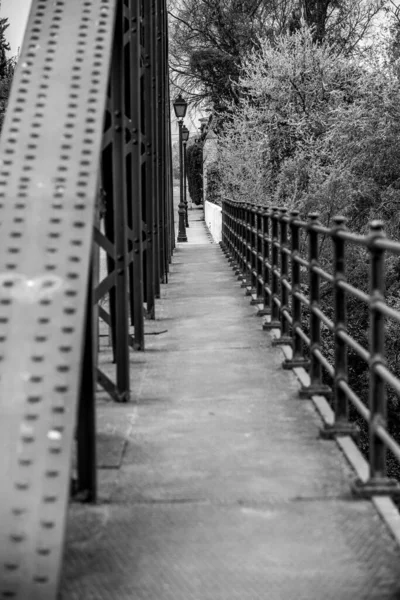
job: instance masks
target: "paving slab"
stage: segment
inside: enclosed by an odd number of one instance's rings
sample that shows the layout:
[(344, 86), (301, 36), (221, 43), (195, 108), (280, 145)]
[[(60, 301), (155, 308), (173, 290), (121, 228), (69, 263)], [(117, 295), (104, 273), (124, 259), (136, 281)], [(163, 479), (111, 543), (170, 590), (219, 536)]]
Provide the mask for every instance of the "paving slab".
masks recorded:
[[(320, 420), (311, 402), (298, 397), (299, 384), (293, 373), (281, 369), (282, 352), (273, 346), (218, 245), (211, 243), (199, 210), (191, 210), (188, 243), (177, 244), (168, 285), (163, 285), (156, 309), (156, 320), (146, 322), (146, 352), (131, 353), (132, 403), (116, 406), (99, 395), (98, 418), (100, 429), (101, 478), (100, 505), (92, 506), (72, 505), (70, 509), (61, 599), (66, 600), (262, 600), (400, 600), (400, 551), (371, 502), (352, 498), (349, 485), (355, 476), (336, 443), (319, 439)], [(111, 352), (103, 351), (101, 357), (103, 370), (112, 372)]]

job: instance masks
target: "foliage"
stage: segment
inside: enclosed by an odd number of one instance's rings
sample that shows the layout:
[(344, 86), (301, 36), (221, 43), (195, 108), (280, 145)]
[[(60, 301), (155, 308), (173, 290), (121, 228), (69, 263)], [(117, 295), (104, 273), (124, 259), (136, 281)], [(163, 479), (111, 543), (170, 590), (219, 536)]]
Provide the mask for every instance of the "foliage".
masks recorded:
[(357, 1), (351, 0), (304, 0), (298, 3), (306, 23), (313, 31), (313, 39), (317, 44), (326, 41), (335, 46), (337, 51), (341, 51), (347, 55), (352, 53), (366, 36), (375, 17), (387, 4), (382, 0)]
[(367, 65), (338, 53), (336, 48), (327, 42), (315, 44), (311, 30), (305, 25), (292, 36), (281, 35), (273, 45), (269, 40), (262, 40), (259, 50), (251, 52), (243, 62), (243, 75), (239, 81), (243, 94), (238, 106), (230, 108), (229, 119), (219, 137), (221, 172), (226, 193), (239, 199), (250, 196), (255, 203), (270, 201), (303, 208), (318, 207), (328, 223), (332, 213), (343, 211), (350, 220), (351, 227), (361, 230), (369, 218), (378, 215), (383, 217), (392, 212), (400, 199), (400, 165), (398, 160), (400, 116), (397, 99), (400, 91), (399, 79), (389, 63), (372, 56)]
[(206, 174), (206, 200), (221, 206), (221, 175), (218, 162), (219, 161), (215, 161), (207, 165)]
[(5, 33), (9, 26), (8, 19), (4, 18), (0, 18), (0, 80), (8, 75), (8, 62), (6, 54), (10, 49), (10, 46), (5, 37)]
[(187, 177), (189, 193), (193, 202), (197, 205), (203, 204), (203, 146), (199, 143), (194, 143), (187, 147)]
[(5, 32), (9, 26), (8, 19), (0, 18), (0, 130), (1, 132), (5, 114), (13, 76), (15, 68), (16, 62), (15, 58), (7, 59), (6, 52), (10, 50), (10, 47), (5, 37)]
[(242, 90), (237, 85), (243, 66), (243, 59), (251, 50), (259, 48), (260, 38), (274, 43), (275, 38), (283, 34), (291, 34), (300, 29), (303, 17), (311, 29), (313, 40), (319, 43), (326, 39), (341, 52), (347, 54), (352, 53), (369, 31), (374, 17), (384, 4), (383, 0), (365, 0), (358, 2), (350, 0), (267, 0), (183, 0), (169, 0), (170, 42), (170, 65), (172, 81), (179, 89), (183, 89), (191, 104), (209, 104), (217, 114), (223, 113), (232, 102), (237, 103)]
[(264, 31), (264, 16), (268, 2), (257, 0), (215, 0), (211, 3), (207, 0), (180, 0), (169, 2), (170, 26), (170, 67), (173, 81), (190, 95), (190, 101), (199, 103), (205, 99), (210, 100), (216, 111), (222, 111), (235, 95), (235, 83), (239, 77), (240, 61), (242, 56), (253, 46), (258, 35)]

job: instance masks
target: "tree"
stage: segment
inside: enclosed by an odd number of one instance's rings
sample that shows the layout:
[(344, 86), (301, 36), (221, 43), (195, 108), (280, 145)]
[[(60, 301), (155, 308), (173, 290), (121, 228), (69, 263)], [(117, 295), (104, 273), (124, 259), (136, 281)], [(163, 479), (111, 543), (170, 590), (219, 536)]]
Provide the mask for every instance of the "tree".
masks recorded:
[(326, 39), (343, 53), (351, 54), (369, 30), (374, 17), (384, 4), (383, 0), (277, 0), (169, 0), (170, 29), (170, 64), (172, 83), (186, 92), (192, 104), (208, 103), (219, 114), (226, 112), (227, 107), (238, 102), (238, 85), (243, 59), (248, 53), (260, 45), (260, 39), (273, 41), (283, 33), (293, 33), (299, 29), (302, 18), (313, 31), (313, 40), (319, 43)]
[(0, 18), (0, 79), (8, 75), (8, 64), (9, 62), (6, 55), (7, 52), (10, 51), (10, 46), (5, 37), (5, 33), (9, 26), (8, 19), (4, 18)]
[[(276, 23), (271, 22), (270, 0), (177, 0), (169, 2), (170, 28), (170, 68), (173, 82), (189, 94), (191, 103), (200, 103), (205, 100), (211, 103), (217, 112), (221, 112), (236, 96), (235, 87), (240, 71), (241, 59), (257, 42), (258, 36), (267, 34), (277, 28), (284, 27), (285, 23), (278, 23), (280, 17), (277, 10), (275, 17)], [(276, 4), (289, 4), (290, 0), (286, 0)], [(283, 11), (281, 17), (286, 18)]]
[(16, 62), (15, 58), (7, 59), (6, 52), (10, 50), (10, 47), (5, 37), (5, 32), (9, 25), (7, 19), (1, 18), (0, 21), (0, 132), (2, 127), (6, 109)]

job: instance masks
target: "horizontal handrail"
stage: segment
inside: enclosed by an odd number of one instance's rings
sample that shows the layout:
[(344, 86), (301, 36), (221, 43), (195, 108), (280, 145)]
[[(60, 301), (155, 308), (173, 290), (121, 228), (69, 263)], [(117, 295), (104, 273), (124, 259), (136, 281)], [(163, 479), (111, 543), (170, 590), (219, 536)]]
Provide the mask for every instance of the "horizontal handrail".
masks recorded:
[[(400, 255), (400, 243), (386, 239), (381, 221), (372, 221), (368, 235), (352, 233), (346, 229), (344, 217), (334, 217), (332, 228), (320, 224), (317, 213), (311, 213), (306, 221), (300, 219), (298, 210), (289, 212), (284, 208), (254, 206), (225, 199), (222, 204), (223, 214), (222, 244), (231, 256), (236, 268), (258, 302), (263, 304), (263, 314), (270, 314), (270, 320), (264, 324), (264, 329), (278, 328), (282, 332), (277, 342), (292, 345), (292, 358), (284, 361), (284, 367), (309, 366), (310, 385), (301, 389), (301, 397), (333, 393), (335, 419), (333, 424), (326, 425), (322, 433), (324, 437), (359, 434), (357, 427), (349, 421), (349, 406), (352, 405), (368, 425), (370, 440), (369, 466), (370, 476), (361, 493), (388, 493), (399, 489), (386, 476), (386, 450), (390, 449), (400, 462), (400, 446), (389, 433), (386, 424), (387, 401), (386, 390), (387, 385), (400, 397), (400, 378), (387, 367), (384, 360), (385, 318), (400, 323), (400, 313), (384, 301), (384, 284), (385, 252)], [(348, 244), (362, 248), (369, 254), (370, 275), (369, 294), (345, 280), (346, 248)], [(347, 330), (347, 300), (352, 297), (363, 303), (369, 310), (370, 315), (368, 348), (364, 348)], [(369, 409), (348, 382), (347, 354), (350, 348), (369, 367)], [(321, 263), (320, 248), (322, 240), (331, 244), (333, 259), (332, 271), (328, 272)], [(324, 313), (320, 295), (326, 291), (333, 297), (334, 316)], [(332, 353), (328, 356), (324, 355), (320, 334), (323, 329), (333, 341)], [(333, 379), (333, 391), (324, 382), (324, 371)], [(307, 256), (302, 256), (302, 248), (307, 245)], [(307, 309), (307, 324), (305, 325), (305, 309)], [(305, 358), (307, 346), (309, 359)]]

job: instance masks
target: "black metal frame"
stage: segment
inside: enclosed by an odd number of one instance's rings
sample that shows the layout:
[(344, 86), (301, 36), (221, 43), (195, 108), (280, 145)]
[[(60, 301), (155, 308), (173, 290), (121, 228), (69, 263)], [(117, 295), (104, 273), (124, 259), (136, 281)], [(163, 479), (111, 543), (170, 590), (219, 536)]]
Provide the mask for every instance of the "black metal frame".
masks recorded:
[[(167, 282), (172, 250), (169, 240), (173, 227), (170, 207), (172, 203), (168, 157), (168, 74), (165, 61), (167, 33), (166, 13), (163, 1), (142, 2), (130, 0), (122, 0), (117, 15), (111, 75), (103, 141), (102, 176), (102, 192), (106, 198), (103, 233), (98, 223), (95, 227), (94, 240), (107, 254), (107, 276), (98, 283), (94, 292), (94, 312), (110, 327), (116, 373), (115, 383), (103, 372), (95, 355), (97, 381), (116, 402), (128, 402), (130, 394), (130, 376), (129, 357), (130, 347), (136, 350), (145, 350), (144, 318), (155, 319), (155, 300), (160, 294), (160, 282)], [(78, 420), (78, 478), (75, 488), (80, 497), (93, 501), (96, 496), (94, 457), (95, 424), (93, 417)], [(86, 391), (84, 401), (88, 411), (94, 416), (94, 387), (91, 402)], [(86, 378), (90, 379), (92, 370), (84, 368), (82, 385), (87, 388)], [(107, 295), (109, 299), (109, 312), (98, 302)], [(133, 327), (133, 334), (129, 330), (130, 323)]]
[[(130, 400), (130, 350), (144, 350), (144, 318), (154, 319), (162, 281), (166, 284), (174, 245), (174, 229), (168, 64), (167, 0), (69, 0), (65, 2), (33, 1), (0, 141), (0, 217), (3, 232), (0, 243), (0, 436), (6, 450), (0, 465), (0, 485), (3, 491), (0, 507), (0, 596), (18, 598), (56, 598), (62, 559), (67, 505), (70, 498), (72, 450), (77, 443), (77, 479), (72, 487), (79, 499), (96, 501), (96, 450), (95, 397), (97, 383), (118, 403)], [(116, 377), (107, 376), (99, 359), (98, 335), (103, 322), (110, 328)], [(99, 278), (99, 254), (106, 256), (107, 276)], [(108, 309), (99, 301), (108, 299)], [(100, 203), (105, 199), (105, 215)]]
[[(354, 494), (367, 497), (377, 494), (400, 494), (400, 487), (397, 482), (388, 478), (386, 470), (386, 452), (388, 448), (400, 462), (400, 446), (388, 432), (386, 423), (387, 411), (386, 384), (400, 396), (400, 379), (386, 367), (384, 356), (384, 319), (388, 318), (400, 323), (400, 313), (389, 307), (384, 301), (385, 251), (400, 256), (400, 244), (386, 239), (381, 222), (375, 221), (370, 224), (370, 234), (366, 236), (353, 234), (346, 230), (344, 217), (336, 217), (332, 228), (323, 227), (319, 222), (317, 213), (310, 213), (307, 222), (300, 220), (298, 211), (293, 211), (288, 215), (286, 209), (258, 207), (225, 199), (223, 205), (222, 245), (248, 294), (253, 294), (253, 302), (262, 303), (264, 308), (258, 313), (271, 316), (262, 328), (280, 330), (280, 336), (275, 340), (275, 344), (289, 344), (292, 348), (292, 358), (282, 362), (285, 369), (304, 367), (309, 370), (310, 385), (300, 389), (300, 398), (309, 398), (314, 395), (334, 396), (334, 423), (322, 429), (321, 436), (327, 439), (348, 434), (356, 439), (359, 431), (349, 419), (349, 401), (368, 424), (370, 439), (369, 467), (370, 475), (367, 482), (356, 481), (353, 487)], [(370, 293), (366, 294), (346, 281), (345, 266), (345, 254), (347, 243), (367, 248), (370, 255)], [(365, 303), (370, 309), (370, 345), (367, 351), (347, 333), (347, 297), (350, 295)], [(369, 365), (370, 382), (369, 409), (349, 386), (347, 357), (348, 347)], [(322, 281), (332, 285), (334, 297), (334, 321), (321, 311), (320, 290)], [(332, 275), (320, 267), (319, 249), (322, 237), (332, 241), (334, 260)], [(321, 328), (322, 324), (333, 334), (334, 352), (334, 365), (330, 363), (321, 351)], [(300, 292), (300, 268), (308, 271), (309, 297)], [(300, 255), (300, 235), (308, 239), (308, 259)], [(335, 383), (333, 391), (323, 383), (323, 369), (329, 374)], [(309, 311), (308, 335), (302, 327), (303, 306)], [(309, 350), (309, 360), (304, 353), (305, 345)]]

